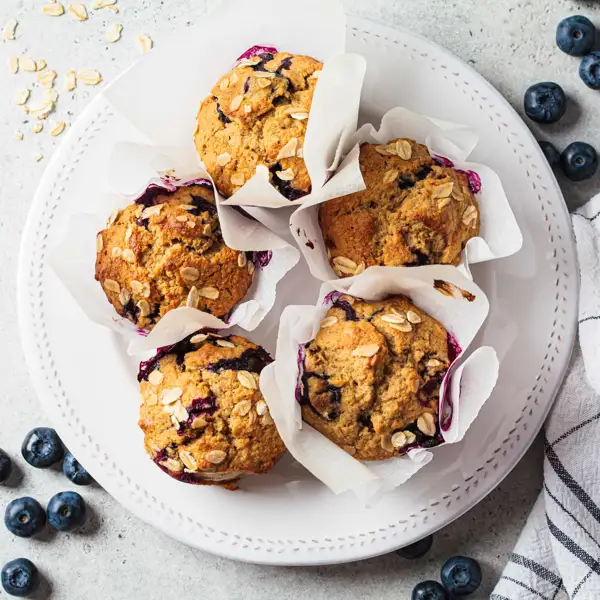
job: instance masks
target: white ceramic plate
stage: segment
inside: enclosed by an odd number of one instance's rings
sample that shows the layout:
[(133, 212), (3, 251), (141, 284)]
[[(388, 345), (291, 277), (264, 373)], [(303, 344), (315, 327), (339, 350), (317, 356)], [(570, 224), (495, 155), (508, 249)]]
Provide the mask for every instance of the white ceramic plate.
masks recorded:
[[(138, 423), (136, 364), (125, 353), (123, 341), (107, 330), (89, 322), (57, 280), (47, 263), (50, 252), (62, 235), (66, 219), (84, 203), (90, 186), (102, 185), (110, 147), (117, 141), (146, 141), (113, 113), (100, 95), (74, 125), (48, 167), (34, 201), (23, 238), (19, 275), (19, 314), (25, 354), (38, 395), (66, 444), (109, 492), (136, 515), (190, 546), (239, 560), (272, 564), (323, 564), (350, 561), (388, 552), (435, 531), (472, 507), (503, 479), (524, 453), (542, 425), (566, 369), (575, 333), (578, 286), (575, 254), (570, 222), (559, 188), (533, 137), (515, 112), (491, 86), (465, 64), (424, 38), (352, 18), (348, 28), (349, 51), (361, 53), (368, 61), (362, 119), (377, 119), (390, 108), (399, 104), (415, 111), (476, 127), (485, 141), (471, 159), (491, 166), (500, 174), (525, 238), (523, 250), (515, 257), (475, 266), (473, 275), (491, 299), (491, 313), (478, 342), (495, 346), (502, 364), (497, 388), (461, 444), (436, 451), (433, 462), (374, 509), (363, 508), (351, 495), (335, 496), (287, 457), (267, 476), (246, 479), (240, 492), (183, 485), (165, 476), (144, 454)], [(280, 295), (273, 315), (263, 326), (263, 334), (274, 327), (283, 304), (314, 301), (318, 284), (311, 287), (307, 270), (301, 265), (287, 278), (287, 290)]]

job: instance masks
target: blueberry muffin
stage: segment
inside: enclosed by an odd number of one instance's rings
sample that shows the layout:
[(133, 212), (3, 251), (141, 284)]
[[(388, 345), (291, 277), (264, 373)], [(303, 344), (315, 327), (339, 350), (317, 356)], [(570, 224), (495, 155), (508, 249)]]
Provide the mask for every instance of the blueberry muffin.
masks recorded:
[(342, 295), (333, 304), (323, 321), (315, 339), (305, 345), (302, 374), (297, 393), (301, 404), (303, 420), (359, 460), (373, 461), (386, 459), (403, 454), (413, 447), (432, 447), (442, 442), (439, 426), (439, 390), (444, 376), (455, 356), (446, 331), (440, 323), (412, 304), (408, 297), (398, 296), (377, 302), (368, 302)]
[(153, 186), (135, 203), (111, 215), (106, 228), (97, 235), (96, 278), (100, 283), (109, 301), (120, 315), (128, 319), (141, 329), (150, 330), (167, 311), (182, 306), (190, 306), (212, 314), (217, 317), (224, 317), (243, 299), (253, 280), (254, 264), (248, 261), (245, 253), (236, 251), (226, 246), (222, 237), (212, 187), (208, 184), (183, 186), (171, 191), (159, 186)]
[(360, 149), (360, 167), (366, 186), (365, 190), (331, 200), (320, 205), (319, 220), (330, 262), (337, 275), (341, 277), (352, 276), (371, 266), (413, 266), (433, 264), (458, 264), (466, 242), (479, 234), (480, 218), (477, 200), (470, 188), (467, 174), (435, 163), (425, 146), (408, 139), (396, 139), (385, 145), (363, 144)]
[(254, 175), (257, 165), (264, 165), (269, 169), (271, 183), (289, 200), (295, 200), (311, 192), (311, 183), (303, 157), (303, 146), (313, 94), (322, 63), (310, 57), (279, 52), (275, 54), (265, 53), (239, 61), (237, 66), (218, 81), (200, 107), (194, 136), (197, 150), (220, 193), (226, 197), (231, 196)]
[(273, 360), (265, 350), (242, 337), (232, 335), (224, 337), (208, 331), (195, 334), (172, 346), (161, 349), (155, 357), (141, 364), (139, 375), (141, 394), (140, 426), (143, 431), (146, 450), (160, 468), (174, 478), (186, 483), (219, 485), (232, 489), (236, 488), (235, 482), (244, 475), (266, 473), (286, 451), (259, 388), (259, 373)]

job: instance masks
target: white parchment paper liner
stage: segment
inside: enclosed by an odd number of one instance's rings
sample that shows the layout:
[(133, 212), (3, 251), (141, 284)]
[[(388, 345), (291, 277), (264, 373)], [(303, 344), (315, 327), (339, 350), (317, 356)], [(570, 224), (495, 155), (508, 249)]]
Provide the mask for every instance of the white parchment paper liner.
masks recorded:
[[(333, 290), (369, 300), (377, 300), (396, 294), (405, 294), (419, 307), (440, 321), (462, 350), (450, 370), (452, 376), (444, 406), (450, 401), (453, 408), (451, 423), (448, 429), (442, 432), (446, 444), (460, 442), (494, 388), (498, 373), (498, 362), (495, 351), (489, 347), (480, 348), (464, 361), (459, 360), (474, 338), (488, 314), (489, 303), (482, 290), (453, 266), (427, 266), (413, 268), (371, 267), (359, 276), (323, 283), (317, 306), (288, 306), (282, 314), (277, 344), (276, 361), (263, 370), (260, 381), (263, 394), (283, 440), (292, 455), (336, 494), (351, 490), (364, 502), (371, 504), (384, 494), (405, 482), (433, 459), (435, 452), (443, 452), (443, 445), (431, 450), (414, 449), (405, 456), (377, 462), (359, 462), (303, 421), (300, 406), (296, 399), (296, 388), (300, 372), (298, 353), (300, 346), (313, 339), (331, 303), (323, 301)], [(449, 282), (454, 292), (453, 296), (444, 295), (434, 287), (434, 280)], [(461, 289), (475, 295), (473, 302), (464, 298)], [(440, 394), (442, 399), (449, 377), (445, 377)]]
[(399, 137), (411, 138), (427, 146), (432, 155), (450, 160), (456, 169), (476, 173), (481, 181), (481, 191), (476, 194), (481, 216), (480, 235), (468, 241), (462, 256), (462, 264), (468, 273), (468, 265), (512, 255), (521, 248), (523, 240), (522, 235), (498, 176), (490, 167), (465, 161), (479, 143), (485, 143), (474, 129), (420, 115), (403, 108), (393, 108), (384, 115), (379, 130), (367, 123), (349, 141), (345, 149), (350, 150), (336, 174), (319, 192), (303, 203), (290, 219), (291, 230), (314, 276), (323, 281), (337, 278), (327, 259), (326, 249), (318, 220), (318, 205), (343, 194), (339, 191), (345, 188), (349, 190), (365, 189), (358, 161), (360, 144), (364, 142), (382, 144)]
[[(54, 271), (88, 317), (92, 320), (128, 337), (130, 341), (129, 353), (135, 353), (143, 338), (133, 324), (119, 315), (108, 301), (100, 284), (94, 279), (97, 233), (104, 228), (108, 217), (115, 208), (123, 208), (135, 201), (150, 185), (158, 185), (170, 189), (199, 180), (211, 181), (208, 175), (195, 164), (195, 159), (188, 150), (129, 144), (116, 145), (109, 161), (109, 183), (116, 192), (99, 197), (95, 206), (85, 206), (91, 212), (74, 215), (68, 222), (65, 236), (53, 252), (51, 262)], [(233, 310), (227, 322), (210, 315), (206, 325), (218, 329), (236, 325), (249, 331), (256, 328), (272, 307), (275, 301), (277, 284), (298, 262), (300, 255), (297, 250), (258, 221), (246, 217), (233, 207), (223, 207), (217, 198), (216, 204), (225, 243), (238, 251), (267, 251), (272, 254), (266, 266), (256, 268), (253, 284), (242, 301)], [(179, 341), (181, 328), (195, 313), (206, 314), (191, 308), (178, 308), (167, 313), (160, 321), (160, 336), (168, 341), (156, 344), (158, 324), (144, 341), (145, 346), (156, 347)]]
[(362, 56), (345, 54), (347, 24), (340, 0), (305, 0), (301, 3), (291, 0), (263, 0), (259, 3), (245, 0), (229, 0), (222, 3), (210, 16), (195, 24), (177, 39), (156, 48), (105, 91), (105, 96), (114, 109), (133, 124), (155, 144), (193, 148), (193, 133), (200, 104), (220, 77), (233, 68), (236, 58), (255, 45), (270, 46), (282, 51), (311, 56), (325, 63), (314, 93), (304, 144), (304, 157), (311, 180), (313, 193), (301, 199), (292, 202), (280, 194), (268, 181), (268, 171), (264, 166), (235, 194), (228, 200), (228, 204), (280, 207), (301, 203), (318, 191), (339, 163), (342, 147), (355, 132), (366, 63)]

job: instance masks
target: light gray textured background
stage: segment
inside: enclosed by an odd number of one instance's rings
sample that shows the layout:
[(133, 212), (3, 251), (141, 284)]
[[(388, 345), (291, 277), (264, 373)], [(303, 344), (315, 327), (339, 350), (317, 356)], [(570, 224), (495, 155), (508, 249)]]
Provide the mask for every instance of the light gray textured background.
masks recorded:
[[(34, 559), (47, 578), (52, 599), (114, 600), (195, 598), (280, 600), (298, 598), (349, 600), (367, 597), (404, 600), (418, 581), (438, 577), (440, 564), (450, 555), (461, 553), (477, 557), (484, 567), (484, 585), (476, 598), (488, 598), (541, 486), (541, 445), (537, 442), (510, 476), (477, 507), (437, 534), (432, 552), (423, 561), (407, 562), (393, 554), (350, 565), (313, 568), (273, 568), (239, 564), (185, 548), (131, 516), (98, 487), (83, 490), (93, 514), (84, 531), (30, 542), (13, 537), (0, 525), (0, 564), (20, 555)], [(47, 130), (35, 136), (22, 110), (14, 105), (13, 92), (34, 78), (31, 74), (8, 75), (7, 57), (23, 54), (45, 59), (60, 76), (58, 117), (72, 122), (97, 89), (89, 88), (70, 93), (62, 92), (62, 76), (67, 69), (98, 68), (109, 81), (138, 57), (133, 38), (140, 33), (150, 34), (158, 46), (165, 37), (205, 17), (207, 3), (203, 0), (119, 0), (120, 15), (105, 11), (92, 14), (88, 22), (80, 23), (67, 16), (52, 18), (41, 15), (42, 0), (0, 0), (0, 28), (10, 17), (20, 20), (16, 41), (0, 43), (0, 442), (21, 467), (22, 479), (18, 487), (0, 488), (0, 509), (12, 498), (29, 493), (44, 503), (56, 492), (69, 487), (60, 473), (26, 469), (18, 450), (28, 429), (46, 423), (31, 386), (21, 353), (16, 310), (16, 268), (21, 234), (32, 195), (58, 139), (49, 137)], [(589, 16), (600, 26), (600, 3), (563, 0), (505, 0), (501, 2), (479, 2), (475, 0), (345, 0), (348, 11), (377, 21), (413, 29), (453, 51), (488, 78), (520, 111), (524, 89), (538, 80), (557, 80), (572, 98), (569, 112), (559, 125), (535, 129), (535, 134), (563, 146), (577, 139), (589, 140), (600, 149), (600, 93), (589, 90), (578, 80), (578, 62), (554, 48), (554, 27), (565, 15), (581, 12)], [(600, 189), (599, 176), (589, 183), (575, 185), (562, 181), (569, 205), (575, 207)], [(123, 40), (113, 46), (104, 43), (104, 29), (114, 21), (124, 24)], [(30, 156), (40, 148), (46, 158), (36, 164)], [(13, 140), (14, 129), (23, 130), (25, 141)]]

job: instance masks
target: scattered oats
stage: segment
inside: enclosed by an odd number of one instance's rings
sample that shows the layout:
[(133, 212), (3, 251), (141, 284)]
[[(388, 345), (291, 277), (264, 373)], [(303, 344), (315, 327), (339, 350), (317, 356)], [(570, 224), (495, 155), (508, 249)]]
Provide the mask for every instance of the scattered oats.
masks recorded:
[(430, 196), (435, 199), (438, 198), (446, 198), (450, 197), (453, 191), (454, 187), (454, 182), (450, 182), (434, 187)]
[(262, 79), (272, 79), (276, 77), (276, 75), (274, 72), (264, 71), (257, 71), (253, 74), (255, 78)]
[(114, 5), (116, 4), (117, 0), (92, 0), (91, 5), (92, 10), (96, 10), (104, 8), (110, 8)]
[(239, 79), (238, 74), (234, 72), (230, 77), (230, 81), (232, 85), (236, 83), (237, 83), (238, 79)]
[(435, 368), (441, 365), (441, 363), (439, 360), (435, 359), (430, 359), (427, 363), (427, 367)]
[(402, 315), (393, 313), (390, 313), (386, 314), (381, 317), (382, 321), (389, 323), (401, 324), (406, 322), (406, 318)]
[(387, 171), (384, 175), (382, 180), (384, 184), (388, 184), (395, 181), (399, 175), (399, 171), (395, 170), (396, 169), (392, 169)]
[(474, 205), (469, 205), (465, 210), (463, 214), (462, 219), (463, 224), (468, 225), (473, 221), (477, 219), (477, 210)]
[(147, 316), (151, 313), (151, 309), (149, 303), (145, 300), (143, 299), (138, 302), (136, 306), (138, 307), (140, 311), (140, 315), (143, 317)]
[(359, 346), (353, 350), (352, 355), (360, 357), (371, 357), (375, 355), (379, 351), (380, 347), (378, 344), (370, 344), (366, 345)]
[(344, 273), (350, 274), (354, 274), (358, 266), (355, 262), (347, 258), (342, 256), (338, 256), (333, 259), (333, 263)]
[(411, 310), (407, 310), (407, 318), (409, 322), (413, 324), (417, 324), (422, 322), (422, 318), (421, 317), (417, 312)]
[(450, 204), (451, 200), (450, 198), (444, 198), (440, 200), (438, 204), (438, 208), (441, 209)]
[(257, 84), (258, 82), (258, 86), (262, 89), (264, 89), (270, 86), (272, 82), (271, 81), (270, 79), (266, 78), (259, 78)]
[(129, 301), (131, 299), (131, 295), (129, 291), (127, 289), (123, 288), (120, 293), (119, 296), (119, 300), (122, 305), (126, 305)]
[(192, 336), (190, 340), (190, 342), (195, 344), (204, 342), (207, 338), (208, 340), (208, 335), (206, 334), (197, 334), (193, 336)]
[(390, 152), (388, 152), (388, 148), (386, 146), (382, 145), (378, 146), (375, 146), (375, 151), (379, 154), (383, 156), (387, 156), (390, 155)]
[(51, 124), (50, 135), (53, 137), (59, 136), (65, 129), (66, 125), (65, 121), (59, 121), (61, 122)]
[(303, 149), (302, 147), (298, 149), (296, 155), (299, 158), (303, 158)]
[(318, 79), (320, 75), (321, 71), (322, 70), (317, 70), (313, 72), (313, 74), (308, 78), (311, 78)]
[(459, 187), (460, 186), (454, 186), (454, 187), (453, 191), (451, 195), (454, 200), (460, 202), (462, 202), (464, 199), (462, 192)]
[(86, 85), (94, 86), (102, 82), (102, 76), (97, 70), (93, 69), (85, 69), (79, 72), (78, 72), (76, 76), (78, 81)]
[(15, 103), (18, 105), (25, 105), (28, 100), (30, 96), (30, 90), (28, 89), (22, 89), (24, 90), (17, 91), (15, 95)]
[(150, 392), (147, 397), (146, 401), (147, 405), (152, 406), (157, 405), (158, 401), (158, 396), (154, 392)]
[(27, 106), (23, 106), (23, 110), (25, 114), (29, 114), (29, 110)]
[(136, 280), (131, 280), (130, 285), (132, 292), (138, 294), (142, 292), (143, 288), (142, 283)]
[(164, 378), (164, 374), (160, 371), (156, 369), (150, 373), (148, 377), (148, 380), (152, 385), (157, 386), (161, 384)]
[(406, 323), (390, 323), (389, 326), (390, 328), (395, 329), (404, 333), (407, 333), (412, 331), (412, 325), (408, 322), (404, 322)]
[(191, 220), (188, 220), (187, 223), (186, 223), (189, 228), (195, 228), (196, 224), (195, 221)]
[(280, 171), (276, 171), (276, 176), (283, 181), (290, 181), (294, 179), (295, 175), (294, 170), (293, 172), (292, 168), (288, 168), (288, 169)]
[(113, 23), (106, 31), (105, 38), (108, 43), (114, 43), (120, 40), (121, 38), (123, 27), (120, 23)]
[(249, 66), (254, 66), (258, 64), (263, 61), (257, 56), (254, 57), (241, 59), (236, 66), (236, 68), (238, 67)]
[(224, 166), (228, 164), (231, 160), (231, 155), (227, 152), (225, 152), (217, 157), (216, 161), (218, 166)]
[(44, 100), (46, 103), (50, 103), (55, 104), (58, 100), (58, 92), (53, 88), (46, 88), (43, 93), (44, 95)]
[(18, 59), (19, 61), (19, 66), (22, 71), (30, 72), (34, 72), (38, 69), (35, 61), (29, 57), (22, 56)]
[(363, 262), (359, 263), (359, 264), (354, 272), (354, 275), (358, 275), (364, 271), (366, 267), (365, 263)]
[(18, 21), (14, 19), (10, 19), (6, 24), (3, 29), (3, 35), (5, 40), (10, 41), (15, 39), (15, 35), (16, 29), (18, 25)]
[(248, 114), (253, 111), (251, 105), (244, 105), (244, 113)]
[(194, 282), (198, 279), (200, 274), (199, 270), (193, 267), (182, 267), (180, 270), (181, 277), (186, 281), (190, 282)]
[(197, 288), (194, 286), (192, 286), (188, 294), (186, 301), (186, 306), (193, 308), (197, 308), (199, 303), (200, 297)]
[(166, 458), (160, 461), (159, 460), (159, 465), (164, 466), (167, 470), (175, 472), (182, 472), (183, 468), (182, 463), (177, 460), (170, 458)]
[(218, 464), (224, 461), (227, 455), (224, 451), (218, 450), (213, 450), (206, 453), (205, 457), (207, 461), (214, 464)]
[(45, 119), (54, 109), (54, 103), (46, 100), (41, 103), (28, 106), (31, 114), (35, 116), (39, 119)]
[[(289, 140), (280, 150), (277, 156), (277, 160), (281, 159), (294, 157), (296, 155), (296, 151), (298, 146), (298, 139), (295, 137)], [(282, 176), (278, 175), (280, 178)]]
[(394, 450), (394, 447), (391, 440), (391, 436), (389, 435), (384, 435), (381, 440), (380, 444), (383, 449), (390, 452)]
[(246, 255), (243, 251), (242, 253), (239, 253), (237, 258), (238, 266), (241, 268), (245, 267), (247, 263), (247, 259)]
[(406, 435), (407, 444), (411, 444), (415, 442), (416, 438), (416, 435), (410, 431), (406, 430), (404, 432), (405, 437)]
[(308, 111), (302, 110), (303, 111), (298, 111), (290, 113), (290, 115), (293, 119), (300, 120), (305, 120), (309, 118), (309, 114)]
[(145, 298), (149, 298), (151, 294), (151, 292), (150, 285), (147, 283), (143, 283), (142, 286), (142, 294)]
[(405, 436), (404, 432), (399, 431), (399, 432), (394, 433), (391, 438), (391, 442), (393, 447), (396, 448), (400, 448), (404, 447), (407, 443), (406, 434)]
[(157, 204), (159, 205), (150, 206), (144, 209), (141, 214), (141, 217), (145, 219), (151, 217), (151, 216), (160, 214), (161, 211), (164, 205), (165, 204)]
[(176, 387), (168, 388), (162, 391), (160, 395), (160, 400), (163, 405), (167, 405), (175, 403), (181, 397), (183, 392), (182, 388)]
[(404, 160), (410, 160), (412, 156), (412, 149), (411, 145), (408, 141), (404, 140), (398, 140), (395, 145), (395, 152), (398, 156)]
[(206, 236), (210, 236), (212, 233), (212, 228), (210, 224), (206, 224), (203, 228), (203, 234)]
[(180, 424), (178, 420), (174, 414), (171, 414), (171, 417), (170, 417), (172, 424), (175, 428), (175, 429), (179, 429), (180, 425)]
[(122, 258), (127, 262), (133, 263), (136, 261), (136, 257), (134, 253), (131, 249), (127, 248), (122, 251)]
[(249, 261), (248, 260), (247, 267), (248, 272), (251, 276), (255, 271), (255, 266), (253, 262)]
[(23, 133), (17, 130), (14, 134), (14, 138), (19, 141), (21, 141), (25, 138), (24, 137)]
[(193, 206), (195, 205), (184, 204), (180, 204), (179, 207), (185, 210), (190, 211), (198, 207)]
[(249, 372), (244, 370), (237, 371), (237, 378), (239, 382), (243, 387), (254, 390), (259, 389), (255, 378), (253, 374)]
[(144, 34), (137, 36), (136, 40), (136, 44), (140, 53), (144, 55), (151, 50), (153, 46), (153, 42), (151, 38)]
[(43, 13), (49, 16), (60, 16), (64, 14), (64, 6), (59, 3), (53, 3), (48, 5), (47, 5), (42, 8)]
[(215, 343), (219, 346), (225, 348), (232, 349), (230, 348), (235, 348), (235, 344), (227, 340), (221, 339), (217, 339)]
[(97, 236), (96, 241), (96, 250), (97, 252), (101, 252), (103, 248), (104, 244), (103, 243), (103, 238), (101, 233), (100, 232)]
[(133, 226), (131, 225), (129, 225), (125, 233), (124, 238), (126, 244), (128, 243), (133, 233)]
[(424, 413), (418, 417), (417, 422), (417, 426), (420, 431), (424, 434), (428, 436), (434, 436), (436, 432), (436, 428), (434, 416), (430, 413)]
[(219, 85), (220, 89), (223, 91), (225, 91), (229, 86), (229, 78), (226, 77), (222, 79)]
[(213, 287), (204, 287), (199, 290), (199, 295), (202, 297), (208, 298), (209, 299), (214, 300), (218, 299), (219, 295), (219, 290)]
[(76, 75), (75, 71), (71, 70), (65, 74), (65, 89), (68, 91), (72, 91), (75, 89), (77, 84)]
[(192, 429), (200, 429), (206, 427), (207, 423), (205, 417), (203, 416), (199, 416), (193, 420), (191, 425)]
[(191, 471), (198, 471), (198, 465), (192, 454), (190, 452), (183, 450), (179, 450), (179, 457), (181, 461), (185, 466), (185, 467)]
[(35, 134), (40, 133), (43, 129), (43, 123), (42, 123), (38, 121), (32, 125), (32, 132)]
[(237, 110), (241, 105), (244, 98), (244, 96), (242, 95), (237, 95), (232, 101), (230, 106), (230, 110), (233, 111)]
[(114, 280), (110, 279), (106, 279), (104, 282), (104, 287), (110, 291), (117, 293), (120, 293), (120, 287), (119, 283)]
[(334, 316), (331, 316), (324, 319), (320, 322), (320, 327), (322, 328), (326, 328), (331, 326), (337, 323), (338, 322), (338, 318)]
[(249, 400), (242, 400), (235, 405), (234, 410), (236, 414), (240, 416), (244, 416), (248, 414), (252, 407), (252, 402)]
[(40, 59), (36, 61), (36, 63), (37, 71), (41, 71), (46, 68), (47, 64), (47, 63), (44, 59)]
[(245, 182), (245, 178), (243, 174), (239, 173), (235, 173), (237, 174), (232, 175), (230, 180), (233, 185), (236, 186), (243, 186)]
[(262, 417), (262, 421), (264, 425), (270, 425), (274, 422), (270, 414), (271, 413), (266, 412)]
[(111, 254), (112, 258), (119, 258), (122, 254), (122, 249), (118, 247), (113, 247)]
[(68, 12), (71, 16), (80, 21), (84, 21), (88, 20), (88, 14), (85, 5), (78, 3), (73, 3), (68, 6)]
[(186, 222), (188, 221), (188, 216), (186, 215), (180, 215), (176, 216), (176, 221), (185, 223)]
[(174, 410), (173, 415), (179, 422), (185, 422), (189, 419), (189, 414), (185, 407), (180, 403), (182, 402), (177, 402)]
[(19, 68), (19, 59), (16, 57), (12, 57), (10, 58), (9, 59), (9, 71), (11, 74), (15, 74), (18, 72)]
[(32, 155), (32, 159), (36, 162), (40, 162), (43, 158), (43, 154), (41, 152), (37, 152)]
[(268, 407), (265, 401), (263, 400), (259, 400), (256, 404), (256, 411), (259, 416), (262, 416), (268, 413)]

